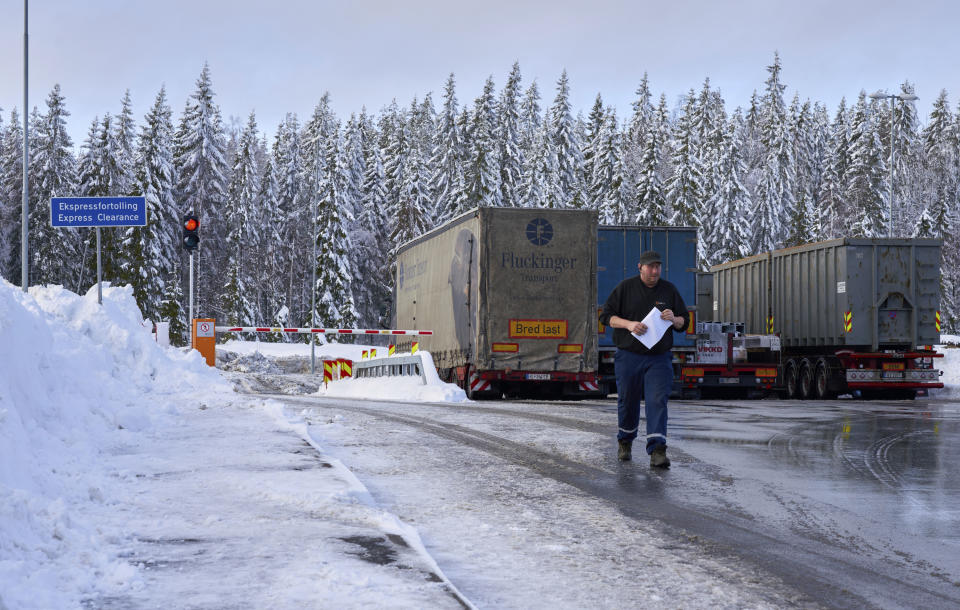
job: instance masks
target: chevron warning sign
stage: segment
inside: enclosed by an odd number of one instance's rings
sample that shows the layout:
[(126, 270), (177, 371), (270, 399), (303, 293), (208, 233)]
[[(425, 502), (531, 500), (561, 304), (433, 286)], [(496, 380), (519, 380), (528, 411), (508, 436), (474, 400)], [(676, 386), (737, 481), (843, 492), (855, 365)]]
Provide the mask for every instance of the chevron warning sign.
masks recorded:
[(848, 333), (852, 332), (852, 311), (848, 311), (844, 313), (844, 330)]
[(941, 312), (936, 310), (935, 315), (935, 321), (936, 329), (938, 333), (941, 332), (942, 323), (941, 322)]

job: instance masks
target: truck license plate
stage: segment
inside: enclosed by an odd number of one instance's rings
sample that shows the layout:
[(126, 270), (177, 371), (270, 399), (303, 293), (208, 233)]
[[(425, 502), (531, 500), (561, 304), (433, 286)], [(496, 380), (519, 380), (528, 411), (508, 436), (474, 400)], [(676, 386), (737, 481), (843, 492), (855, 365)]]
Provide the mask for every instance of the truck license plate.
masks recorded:
[(527, 380), (550, 380), (551, 377), (549, 373), (529, 373), (525, 375)]
[(739, 378), (737, 377), (720, 377), (718, 381), (722, 384), (738, 384), (739, 382)]
[(904, 373), (899, 371), (882, 371), (882, 377), (886, 379), (904, 379)]

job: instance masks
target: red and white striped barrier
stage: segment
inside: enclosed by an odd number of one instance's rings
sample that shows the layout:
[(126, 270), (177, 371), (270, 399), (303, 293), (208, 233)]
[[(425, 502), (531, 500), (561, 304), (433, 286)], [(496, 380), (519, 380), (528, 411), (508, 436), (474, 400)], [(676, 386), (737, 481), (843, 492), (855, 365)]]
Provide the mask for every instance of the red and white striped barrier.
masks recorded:
[(215, 326), (215, 332), (260, 332), (332, 334), (377, 335), (433, 335), (433, 330), (401, 330), (379, 329), (338, 329), (316, 328), (294, 328), (272, 327), (239, 327)]

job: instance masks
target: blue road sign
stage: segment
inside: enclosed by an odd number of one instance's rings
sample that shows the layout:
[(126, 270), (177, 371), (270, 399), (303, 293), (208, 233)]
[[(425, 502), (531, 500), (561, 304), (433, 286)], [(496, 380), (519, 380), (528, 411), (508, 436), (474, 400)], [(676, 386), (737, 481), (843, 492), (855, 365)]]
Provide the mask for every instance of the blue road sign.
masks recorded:
[(51, 202), (51, 226), (56, 227), (110, 227), (145, 226), (147, 222), (145, 197), (52, 197)]

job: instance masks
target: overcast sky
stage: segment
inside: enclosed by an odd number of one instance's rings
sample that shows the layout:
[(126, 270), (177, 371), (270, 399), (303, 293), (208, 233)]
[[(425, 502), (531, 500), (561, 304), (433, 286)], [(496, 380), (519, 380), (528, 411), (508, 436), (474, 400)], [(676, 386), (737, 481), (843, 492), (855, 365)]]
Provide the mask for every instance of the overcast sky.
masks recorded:
[[(335, 112), (343, 118), (365, 106), (374, 113), (395, 98), (402, 106), (430, 91), (438, 108), (447, 74), (456, 73), (458, 103), (472, 103), (489, 75), (500, 90), (514, 61), (520, 61), (524, 89), (536, 78), (546, 108), (552, 99), (561, 70), (568, 69), (575, 109), (588, 113), (597, 92), (625, 118), (639, 81), (647, 71), (655, 97), (665, 92), (671, 105), (691, 88), (700, 89), (706, 76), (723, 93), (728, 109), (747, 104), (753, 89), (761, 90), (775, 51), (780, 53), (787, 96), (824, 102), (832, 115), (842, 96), (854, 101), (860, 90), (896, 90), (905, 79), (915, 83), (919, 110), (924, 121), (939, 90), (947, 89), (954, 112), (960, 92), (960, 3), (947, 0), (814, 0), (787, 2), (775, 0), (626, 0), (488, 0), (482, 3), (447, 0), (367, 1), (288, 0), (284, 2), (248, 0), (167, 0), (161, 3), (130, 0), (50, 0), (30, 3), (30, 105), (45, 111), (45, 98), (56, 82), (60, 84), (70, 113), (69, 128), (78, 146), (94, 116), (118, 112), (125, 89), (130, 89), (138, 124), (164, 83), (177, 121), (205, 62), (209, 62), (216, 99), (226, 118), (256, 112), (260, 129), (272, 136), (286, 111), (307, 119), (322, 94), (329, 90)], [(23, 106), (23, 1), (4, 0), (0, 28), (0, 106), (7, 125), (11, 108)]]

